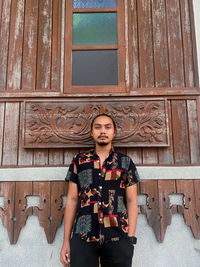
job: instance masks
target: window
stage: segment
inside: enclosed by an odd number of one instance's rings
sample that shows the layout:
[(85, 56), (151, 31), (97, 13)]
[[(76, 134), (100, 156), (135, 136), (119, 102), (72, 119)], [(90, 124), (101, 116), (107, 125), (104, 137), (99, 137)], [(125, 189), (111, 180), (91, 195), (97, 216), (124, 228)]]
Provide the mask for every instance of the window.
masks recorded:
[(114, 92), (121, 92), (125, 91), (125, 79), (124, 74), (125, 70), (124, 41), (124, 5), (123, 0), (68, 0), (66, 6), (66, 28), (65, 51), (65, 93), (74, 93), (79, 92), (83, 93)]

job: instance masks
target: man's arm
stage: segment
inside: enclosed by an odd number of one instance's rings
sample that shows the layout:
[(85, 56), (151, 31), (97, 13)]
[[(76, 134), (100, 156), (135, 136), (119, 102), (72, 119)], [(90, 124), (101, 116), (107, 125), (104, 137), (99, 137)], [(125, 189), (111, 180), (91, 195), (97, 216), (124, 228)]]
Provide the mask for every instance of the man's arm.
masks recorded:
[(128, 215), (128, 223), (129, 227), (128, 228), (128, 236), (135, 236), (136, 227), (137, 221), (138, 209), (137, 192), (137, 184), (134, 184), (134, 185), (126, 187), (125, 191), (126, 195), (126, 200)]
[[(71, 233), (72, 229), (76, 214), (78, 201), (78, 193), (77, 184), (73, 182), (69, 181), (68, 187), (68, 191), (66, 203), (64, 219), (64, 239), (62, 248), (60, 254), (60, 260), (64, 266), (68, 266), (68, 265), (70, 262), (70, 241)], [(66, 253), (67, 255), (67, 260), (66, 257)]]

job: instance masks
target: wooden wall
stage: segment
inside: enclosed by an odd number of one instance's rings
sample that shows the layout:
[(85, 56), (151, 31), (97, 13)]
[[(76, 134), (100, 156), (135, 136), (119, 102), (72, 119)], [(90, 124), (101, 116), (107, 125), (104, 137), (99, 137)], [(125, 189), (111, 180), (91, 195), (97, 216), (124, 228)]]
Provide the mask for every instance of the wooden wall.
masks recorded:
[[(200, 164), (200, 153), (199, 130), (197, 112), (197, 102), (195, 97), (189, 97), (192, 99), (181, 99), (177, 98), (168, 100), (169, 107), (170, 137), (170, 147), (150, 148), (121, 148), (125, 153), (127, 152), (132, 157), (136, 164), (184, 164)], [(22, 142), (23, 106), (22, 102), (14, 102), (0, 102), (0, 162), (1, 166), (20, 166), (24, 165), (28, 166), (47, 165), (56, 165), (69, 164), (73, 155), (79, 152), (79, 150), (70, 148), (63, 149), (45, 148), (26, 149), (22, 148)]]
[(41, 89), (44, 91), (59, 90), (59, 86), (60, 78), (59, 74), (60, 68), (60, 50), (61, 28), (61, 10), (62, 0), (5, 0), (7, 1), (1, 0), (0, 3), (0, 37), (1, 41), (0, 48), (0, 91), (5, 91), (9, 92), (23, 90), (28, 91), (36, 91)]
[[(198, 81), (197, 63), (194, 28), (192, 1), (188, 0), (153, 0), (127, 0), (123, 2), (128, 6), (126, 11), (127, 47), (126, 54), (130, 55), (126, 59), (128, 76), (127, 81), (127, 92), (119, 95), (122, 97), (134, 96), (155, 97), (161, 96), (168, 100), (170, 133), (171, 144), (169, 148), (124, 148), (123, 150), (132, 156), (136, 164), (199, 164), (200, 160), (199, 116), (199, 99), (200, 91)], [(61, 75), (64, 58), (61, 57), (61, 32), (62, 10), (63, 6), (61, 0), (5, 0), (0, 0), (0, 7), (0, 127), (0, 166), (45, 165), (53, 165), (68, 164), (73, 154), (78, 152), (78, 149), (22, 149), (23, 106), (23, 99), (53, 97), (65, 98), (69, 96), (63, 93), (61, 86), (64, 79)], [(106, 96), (111, 101), (119, 96), (113, 92), (112, 97), (105, 94), (99, 96)], [(92, 95), (86, 92), (83, 96), (88, 98)], [(39, 90), (44, 94), (38, 95)], [(82, 95), (73, 94), (74, 97)]]
[(172, 87), (193, 87), (198, 86), (198, 77), (196, 65), (195, 44), (192, 4), (192, 1), (186, 0), (179, 1), (175, 0), (156, 0), (152, 1), (148, 0), (133, 0), (131, 13), (132, 21), (132, 31), (133, 55), (132, 59), (133, 65), (132, 73), (133, 88)]
[[(168, 100), (170, 136), (170, 146), (165, 148), (129, 148), (122, 148), (118, 149), (130, 155), (136, 164), (147, 165), (185, 165), (200, 164), (200, 91), (198, 78), (196, 48), (194, 30), (194, 20), (191, 0), (124, 0), (125, 7), (126, 35), (126, 93), (118, 94), (114, 92), (112, 94), (84, 93), (84, 98), (89, 98), (93, 95), (103, 97), (112, 101), (119, 97), (124, 98), (133, 97), (157, 98), (161, 97)], [(63, 0), (0, 0), (0, 124), (0, 164), (1, 168), (9, 166), (53, 166), (68, 165), (71, 161), (73, 155), (79, 152), (79, 149), (66, 149), (46, 148), (22, 149), (23, 114), (23, 101), (33, 99), (48, 99), (52, 100), (81, 97), (81, 94), (64, 94), (63, 82), (64, 78), (64, 57), (62, 57), (64, 42), (62, 35), (62, 16)], [(0, 182), (0, 196), (5, 196), (6, 202), (8, 193), (12, 198), (12, 207), (4, 210), (0, 209), (0, 215), (5, 217), (11, 232), (10, 240), (15, 243), (21, 228), (24, 224), (28, 215), (32, 214), (33, 210), (20, 210), (20, 200), (26, 196), (34, 194), (32, 187), (36, 185), (36, 194), (42, 197), (43, 188), (50, 188), (50, 182), (39, 182), (34, 184), (30, 181), (26, 183), (12, 182), (8, 183)], [(184, 214), (187, 225), (191, 225), (194, 235), (197, 239), (200, 232), (197, 226), (197, 214), (199, 216), (198, 202), (199, 196), (199, 180), (186, 182), (181, 181), (172, 181), (173, 193), (182, 193), (189, 197), (184, 211), (180, 208), (172, 211), (168, 204), (163, 216), (178, 212)], [(157, 222), (162, 215), (160, 211), (163, 193), (169, 189), (170, 185), (155, 180), (141, 182), (140, 193), (149, 195), (151, 204), (156, 195), (157, 199), (153, 205), (153, 212), (141, 207), (141, 212), (147, 215), (149, 225), (153, 221)], [(14, 206), (17, 216), (17, 233), (13, 233), (13, 223), (9, 212)], [(40, 219), (48, 221), (49, 207), (45, 206)], [(162, 241), (164, 237), (160, 230), (159, 222), (155, 228), (157, 232), (157, 239)], [(51, 237), (51, 226), (42, 225), (50, 230), (46, 232), (50, 242), (53, 241), (54, 233)], [(55, 192), (50, 199), (65, 193)], [(58, 226), (61, 222), (63, 211), (57, 221)], [(11, 190), (19, 190), (22, 198), (18, 197), (17, 193)], [(188, 213), (188, 204), (192, 213)], [(65, 62), (65, 69), (69, 63)], [(53, 186), (59, 186), (55, 182)], [(194, 186), (196, 191), (194, 195)]]
[[(127, 60), (127, 66), (129, 74), (127, 85), (130, 91), (139, 88), (179, 88), (198, 87), (197, 62), (194, 31), (192, 1), (188, 0), (174, 0), (123, 0), (127, 6), (126, 18), (127, 36), (127, 46), (129, 57)], [(1, 41), (0, 46), (0, 91), (9, 92), (12, 94), (23, 91), (30, 92), (34, 92), (35, 97), (38, 91), (48, 92), (57, 91), (62, 93), (62, 83), (64, 78), (61, 74), (63, 70), (63, 58), (61, 58), (61, 43), (63, 40), (61, 30), (62, 10), (64, 6), (61, 0), (0, 0), (0, 37)], [(65, 70), (66, 72), (68, 62), (64, 62), (66, 66)], [(71, 41), (66, 38), (65, 41)]]

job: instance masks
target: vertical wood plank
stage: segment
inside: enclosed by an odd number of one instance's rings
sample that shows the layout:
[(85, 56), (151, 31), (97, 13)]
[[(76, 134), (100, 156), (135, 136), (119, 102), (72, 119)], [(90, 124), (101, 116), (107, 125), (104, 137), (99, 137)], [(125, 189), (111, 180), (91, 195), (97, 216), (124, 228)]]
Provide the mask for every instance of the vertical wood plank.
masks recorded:
[(9, 44), (9, 48), (8, 67), (8, 71), (7, 88), (13, 90), (20, 90), (21, 88), (21, 81), (22, 59), (22, 49), (23, 37), (24, 15), (24, 8), (25, 0), (12, 0), (11, 21), (10, 35)]
[[(200, 128), (200, 96), (198, 97), (197, 98), (197, 117), (198, 125)], [(200, 141), (200, 130), (199, 128), (198, 134), (199, 138), (199, 143)]]
[(138, 17), (139, 47), (140, 51), (139, 52), (139, 56), (140, 68), (139, 66), (140, 74), (140, 87), (146, 88), (149, 87), (151, 88), (154, 87), (154, 72), (153, 51), (152, 31), (151, 10), (151, 1), (149, 0), (139, 0), (138, 2), (137, 0), (138, 8)]
[(8, 102), (6, 103), (5, 116), (5, 127), (4, 134), (3, 153), (3, 165), (17, 165), (18, 144), (19, 124), (19, 103)]
[(158, 87), (169, 87), (169, 70), (168, 53), (167, 38), (166, 21), (166, 17), (165, 0), (153, 0), (152, 3), (152, 8), (153, 28), (153, 32), (154, 52), (155, 74), (155, 86)]
[(139, 60), (138, 56), (139, 52), (138, 41), (138, 25), (137, 20), (138, 22), (137, 11), (137, 0), (131, 0), (131, 3), (128, 4), (131, 6), (131, 29), (128, 29), (131, 31), (132, 35), (132, 40), (131, 38), (132, 46), (132, 60), (130, 61), (130, 65), (132, 62), (132, 87), (134, 88), (138, 88), (139, 86)]
[(33, 162), (35, 162), (32, 164), (37, 165), (48, 165), (48, 149), (34, 149), (34, 155), (33, 160), (34, 158)]
[(10, 27), (10, 20), (11, 4), (11, 0), (5, 0), (7, 1), (3, 1), (2, 10), (1, 20), (0, 39), (0, 63), (1, 61), (0, 68), (0, 91), (2, 91), (6, 90), (7, 76), (7, 70), (8, 60), (7, 62), (8, 54), (9, 35)]
[(0, 0), (0, 31), (1, 29), (2, 15), (3, 1), (4, 0)]
[(67, 148), (69, 149), (64, 149), (64, 164), (67, 165), (71, 164), (72, 160), (75, 155), (79, 153), (79, 149)]
[(52, 165), (59, 165), (63, 164), (64, 157), (63, 156), (63, 149), (55, 149), (57, 148), (53, 149), (54, 148), (50, 149), (49, 150), (49, 164)]
[(127, 155), (130, 156), (135, 164), (142, 164), (142, 149), (140, 148), (127, 148)]
[(195, 198), (195, 212), (197, 220), (199, 225), (199, 230), (200, 228), (200, 179), (192, 181), (194, 182), (194, 186)]
[(171, 223), (172, 216), (172, 212), (170, 208), (170, 203), (169, 194), (173, 194), (176, 193), (176, 187), (175, 180), (158, 180), (158, 184), (159, 202), (159, 207), (160, 225), (160, 239), (162, 243), (164, 240), (165, 233), (167, 228)]
[(61, 10), (62, 1), (58, 0), (54, 0), (53, 2), (53, 6), (52, 11), (53, 9), (52, 36), (52, 60), (51, 79), (51, 89), (54, 90), (59, 90), (60, 86), (60, 70), (61, 42), (61, 24), (62, 12), (61, 14), (62, 8)]
[(191, 163), (199, 163), (200, 161), (200, 142), (199, 138), (198, 133), (200, 130), (198, 124), (197, 112), (196, 101), (194, 100), (187, 100), (188, 121), (189, 134), (190, 148)]
[(193, 87), (195, 86), (194, 75), (193, 55), (192, 39), (191, 30), (190, 8), (189, 5), (188, 0), (181, 0), (180, 3), (181, 16), (182, 24), (183, 47), (184, 55), (184, 59), (185, 79), (185, 86), (188, 87)]
[(64, 182), (51, 182), (51, 215), (52, 219), (51, 224), (50, 238), (50, 242), (51, 244), (54, 240), (56, 233), (57, 229), (61, 226), (63, 220), (65, 207), (64, 209), (63, 205), (63, 201), (62, 196), (66, 196), (67, 194), (67, 187), (68, 183)]
[(50, 182), (33, 182), (33, 195), (40, 196), (40, 207), (33, 207), (33, 214), (38, 216), (39, 222), (41, 227), (43, 227), (47, 238), (48, 242), (50, 242), (50, 237), (51, 213), (51, 186)]
[(25, 225), (27, 220), (28, 216), (32, 215), (33, 212), (32, 207), (26, 208), (27, 206), (27, 201), (26, 196), (31, 195), (32, 195), (32, 182), (16, 182), (15, 204), (15, 212), (14, 231), (14, 242), (12, 243), (16, 244), (21, 230)]
[(20, 103), (20, 115), (19, 119), (20, 121), (19, 126), (20, 124), (19, 135), (19, 140), (18, 157), (18, 165), (32, 166), (33, 162), (33, 149), (24, 149), (22, 146), (22, 135), (23, 121), (23, 114), (24, 110), (23, 105), (24, 104)]
[(184, 74), (183, 55), (182, 36), (180, 17), (180, 10), (179, 1), (175, 0), (168, 0), (166, 1), (167, 13), (167, 17), (168, 35), (169, 53), (170, 75), (170, 83), (171, 87), (185, 87)]
[(190, 15), (191, 37), (193, 49), (193, 59), (194, 77), (194, 85), (195, 87), (199, 87), (199, 82), (198, 65), (197, 49), (196, 34), (195, 29), (194, 12), (194, 6), (193, 2), (195, 1), (188, 1)]
[(51, 67), (51, 48), (52, 50), (51, 44), (52, 22), (52, 0), (40, 0), (39, 3), (39, 19), (38, 40), (38, 44), (37, 65), (37, 84), (36, 89), (50, 89), (51, 85), (50, 83)]
[(35, 89), (36, 77), (36, 64), (37, 42), (37, 37), (38, 15), (38, 0), (30, 1), (32, 0), (26, 0), (25, 14), (24, 31), (23, 57), (22, 76), (22, 89), (30, 90), (34, 90)]
[(196, 205), (195, 197), (194, 184), (194, 180), (176, 180), (177, 188), (177, 194), (184, 194), (183, 207), (178, 207), (178, 212), (184, 216), (185, 223), (190, 227), (195, 238), (199, 239), (200, 237), (200, 229), (196, 216), (196, 210), (195, 203)]
[(171, 107), (171, 102), (169, 99), (168, 103), (169, 125), (169, 138), (170, 146), (168, 147), (162, 148), (158, 148), (158, 160), (159, 164), (173, 164), (174, 162), (173, 144), (172, 128), (172, 124)]
[(4, 128), (4, 114), (5, 108), (5, 104), (6, 103), (0, 102), (0, 166), (2, 163), (2, 158), (3, 148), (3, 144)]
[(158, 162), (158, 152), (157, 148), (143, 148), (143, 164), (157, 164)]
[(181, 163), (186, 164), (190, 163), (190, 156), (189, 143), (188, 126), (187, 121), (188, 121), (186, 109), (186, 101), (184, 100), (173, 100), (172, 103), (172, 117), (173, 137), (174, 155), (174, 159), (175, 163)]
[(0, 182), (0, 196), (4, 196), (4, 208), (2, 211), (0, 207), (0, 214), (2, 218), (2, 222), (3, 224), (7, 229), (10, 242), (12, 245), (14, 242), (14, 220), (13, 220), (15, 213), (15, 208), (14, 210), (15, 204), (15, 182)]

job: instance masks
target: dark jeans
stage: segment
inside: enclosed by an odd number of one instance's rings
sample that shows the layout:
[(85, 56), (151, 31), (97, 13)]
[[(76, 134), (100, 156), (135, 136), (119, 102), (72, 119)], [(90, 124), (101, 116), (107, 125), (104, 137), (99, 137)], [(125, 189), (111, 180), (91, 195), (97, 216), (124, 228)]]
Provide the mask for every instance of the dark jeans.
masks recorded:
[(71, 241), (71, 262), (70, 267), (99, 267), (99, 258), (100, 256), (101, 267), (131, 267), (132, 263), (132, 259), (134, 250), (134, 246), (130, 243), (128, 239), (122, 239), (118, 241), (109, 242), (101, 244), (95, 243), (96, 242), (89, 243), (85, 241), (80, 239), (78, 236), (74, 236)]

